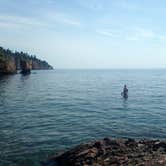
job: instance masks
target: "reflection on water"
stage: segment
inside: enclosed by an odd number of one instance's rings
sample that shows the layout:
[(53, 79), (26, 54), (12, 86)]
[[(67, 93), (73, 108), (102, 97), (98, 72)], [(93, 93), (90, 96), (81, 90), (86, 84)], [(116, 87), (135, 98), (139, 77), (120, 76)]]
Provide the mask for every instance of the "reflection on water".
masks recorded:
[(22, 82), (22, 79), (24, 81), (25, 79), (25, 81), (29, 79), (30, 77), (29, 73), (28, 75), (21, 75), (20, 77)]
[(128, 98), (123, 98), (123, 103), (122, 101), (123, 105), (124, 110), (127, 110), (128, 108)]
[(28, 87), (28, 83), (29, 84), (31, 80), (30, 79), (30, 75), (21, 75), (20, 78), (20, 84), (21, 88), (20, 86), (21, 89), (25, 87), (25, 89), (27, 85)]
[[(166, 137), (166, 109), (166, 72), (163, 70), (128, 70), (130, 71), (116, 70), (57, 70), (55, 71), (38, 71), (34, 74), (23, 76), (19, 74), (10, 76), (0, 77), (0, 137), (0, 164), (12, 165), (25, 165), (22, 163), (31, 163), (28, 165), (38, 165), (39, 161), (47, 156), (50, 152), (58, 152), (83, 142), (108, 136), (117, 137), (150, 138), (157, 138), (161, 139)], [(129, 98), (125, 100), (121, 97), (120, 93), (125, 82), (128, 86), (130, 94)]]

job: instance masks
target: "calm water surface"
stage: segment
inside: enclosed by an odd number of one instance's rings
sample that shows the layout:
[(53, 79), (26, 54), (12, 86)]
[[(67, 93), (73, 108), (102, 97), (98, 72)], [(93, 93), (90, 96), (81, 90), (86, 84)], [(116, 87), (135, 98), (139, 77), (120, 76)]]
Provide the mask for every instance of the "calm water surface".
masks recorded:
[[(17, 75), (1, 77), (0, 80), (0, 165), (6, 166), (11, 165), (13, 166), (18, 165), (39, 165), (41, 160), (47, 157), (47, 155), (65, 150), (74, 146), (80, 143), (109, 136), (115, 137), (149, 138), (162, 139), (166, 139), (166, 70), (57, 70), (55, 71), (34, 71), (31, 75), (25, 76)], [(128, 100), (124, 100), (120, 95), (124, 84), (127, 84), (129, 89), (129, 96)]]

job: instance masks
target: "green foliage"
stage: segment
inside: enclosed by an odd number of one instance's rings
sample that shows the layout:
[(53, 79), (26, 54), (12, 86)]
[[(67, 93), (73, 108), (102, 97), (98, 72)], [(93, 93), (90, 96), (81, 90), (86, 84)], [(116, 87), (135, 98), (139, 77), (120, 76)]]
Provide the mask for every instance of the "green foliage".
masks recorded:
[(37, 59), (35, 55), (31, 55), (27, 53), (21, 52), (14, 51), (16, 52), (14, 52), (8, 49), (4, 49), (3, 47), (0, 47), (0, 60), (5, 60), (5, 61), (13, 59), (15, 60), (17, 68), (18, 70), (20, 67), (20, 61), (32, 62), (33, 64), (35, 63), (38, 67), (36, 68), (41, 69), (52, 69), (52, 65), (51, 67), (46, 61), (43, 61), (39, 59)]

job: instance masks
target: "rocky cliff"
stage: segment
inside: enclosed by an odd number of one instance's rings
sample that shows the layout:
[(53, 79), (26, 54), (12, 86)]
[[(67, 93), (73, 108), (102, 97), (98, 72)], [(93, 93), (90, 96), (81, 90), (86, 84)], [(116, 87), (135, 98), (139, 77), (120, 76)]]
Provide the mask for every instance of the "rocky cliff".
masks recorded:
[(20, 70), (25, 71), (27, 68), (27, 72), (29, 70), (49, 70), (54, 68), (45, 61), (41, 60), (37, 58), (35, 57), (37, 56), (30, 55), (26, 53), (20, 52), (12, 52), (11, 50), (0, 47), (0, 74), (13, 74), (17, 72), (17, 70)]
[(30, 74), (32, 69), (32, 61), (25, 61), (21, 60), (20, 62), (21, 70), (21, 74)]
[(16, 72), (16, 68), (15, 59), (11, 57), (7, 57), (5, 58), (1, 56), (0, 57), (0, 74), (15, 74)]

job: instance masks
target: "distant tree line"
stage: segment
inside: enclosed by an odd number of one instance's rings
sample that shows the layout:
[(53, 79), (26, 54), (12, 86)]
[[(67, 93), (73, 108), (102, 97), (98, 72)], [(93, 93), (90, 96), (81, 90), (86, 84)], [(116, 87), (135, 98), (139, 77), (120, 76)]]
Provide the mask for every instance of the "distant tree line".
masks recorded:
[(0, 60), (6, 61), (10, 60), (14, 60), (16, 65), (16, 69), (19, 70), (20, 68), (20, 62), (22, 61), (31, 62), (32, 64), (32, 69), (52, 69), (52, 66), (50, 65), (45, 61), (41, 60), (37, 58), (36, 57), (35, 55), (31, 55), (27, 53), (25, 53), (21, 51), (21, 52), (16, 51), (14, 52), (9, 49), (5, 49), (2, 47), (0, 47)]

